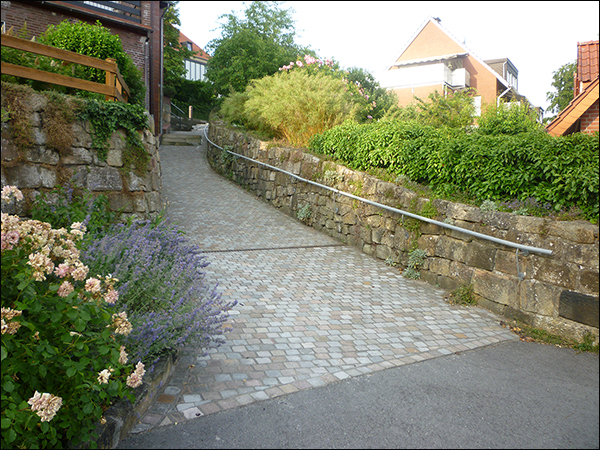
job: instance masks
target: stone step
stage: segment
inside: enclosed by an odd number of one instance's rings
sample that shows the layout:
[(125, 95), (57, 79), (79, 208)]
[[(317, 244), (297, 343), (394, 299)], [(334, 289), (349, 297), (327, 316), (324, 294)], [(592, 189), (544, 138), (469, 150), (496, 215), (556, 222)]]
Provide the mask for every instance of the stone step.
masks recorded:
[(198, 134), (185, 133), (174, 133), (172, 134), (166, 134), (162, 135), (161, 140), (161, 145), (200, 145), (202, 137)]

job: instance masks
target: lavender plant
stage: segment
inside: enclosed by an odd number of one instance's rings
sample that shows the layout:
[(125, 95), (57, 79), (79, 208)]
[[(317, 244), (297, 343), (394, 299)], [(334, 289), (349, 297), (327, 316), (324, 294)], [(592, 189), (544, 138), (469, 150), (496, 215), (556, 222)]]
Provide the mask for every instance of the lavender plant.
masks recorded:
[(134, 329), (126, 338), (126, 344), (132, 355), (150, 364), (165, 351), (179, 349), (188, 344), (203, 348), (223, 343), (223, 324), (227, 319), (227, 312), (236, 302), (223, 303), (215, 288), (207, 286), (203, 269), (209, 264), (196, 245), (192, 245), (176, 226), (165, 220), (157, 222), (143, 221), (129, 225), (117, 224), (110, 228), (105, 235), (87, 243), (80, 258), (96, 273), (110, 274), (120, 282), (115, 286), (120, 296), (116, 306), (119, 311), (126, 311)]

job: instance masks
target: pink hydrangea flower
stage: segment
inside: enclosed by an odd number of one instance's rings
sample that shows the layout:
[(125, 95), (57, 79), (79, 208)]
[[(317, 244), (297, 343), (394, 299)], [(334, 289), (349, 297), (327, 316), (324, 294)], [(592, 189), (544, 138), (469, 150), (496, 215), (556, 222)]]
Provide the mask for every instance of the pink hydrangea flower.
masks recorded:
[(36, 412), (36, 414), (40, 417), (42, 422), (48, 422), (52, 420), (62, 405), (62, 398), (46, 393), (41, 394), (36, 390), (33, 397), (28, 400), (28, 404), (31, 404), (31, 410)]
[(85, 286), (85, 290), (89, 292), (95, 293), (100, 291), (101, 289), (101, 285), (100, 280), (99, 280), (95, 278), (90, 278), (86, 280)]
[(66, 297), (75, 290), (72, 284), (68, 281), (64, 281), (60, 286), (57, 292), (57, 294), (61, 297)]

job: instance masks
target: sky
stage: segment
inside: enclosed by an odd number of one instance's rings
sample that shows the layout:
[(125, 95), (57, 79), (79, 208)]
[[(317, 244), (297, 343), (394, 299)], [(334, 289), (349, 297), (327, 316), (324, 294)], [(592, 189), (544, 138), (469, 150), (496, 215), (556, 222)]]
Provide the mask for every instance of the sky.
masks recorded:
[[(296, 43), (310, 47), (322, 58), (334, 58), (343, 68), (358, 67), (368, 70), (376, 77), (393, 63), (429, 16), (441, 18), (441, 26), (482, 60), (508, 57), (518, 70), (519, 93), (526, 96), (531, 103), (546, 110), (549, 105), (545, 94), (552, 89), (552, 74), (564, 64), (577, 61), (577, 43), (599, 39), (599, 1), (561, 1), (557, 2), (539, 1), (453, 1), (408, 2), (404, 1), (351, 1), (347, 2), (327, 1), (287, 1), (280, 5), (282, 9), (293, 10), (291, 17), (295, 21)], [(251, 2), (233, 1), (181, 1), (178, 6), (182, 33), (203, 49), (209, 41), (221, 36), (219, 15), (234, 12), (243, 18), (243, 12)]]

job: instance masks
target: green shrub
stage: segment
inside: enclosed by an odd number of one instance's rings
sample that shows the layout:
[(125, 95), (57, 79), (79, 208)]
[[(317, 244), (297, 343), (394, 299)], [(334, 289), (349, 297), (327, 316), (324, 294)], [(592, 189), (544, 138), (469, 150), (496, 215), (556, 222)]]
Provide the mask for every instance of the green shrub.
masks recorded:
[(408, 267), (401, 273), (406, 277), (412, 279), (420, 279), (420, 274), (419, 270), (423, 265), (425, 261), (427, 255), (423, 250), (416, 248), (409, 253)]
[(108, 198), (104, 195), (99, 195), (95, 197), (88, 191), (78, 195), (69, 184), (65, 186), (59, 186), (48, 193), (42, 193), (35, 199), (31, 211), (31, 219), (49, 223), (55, 228), (69, 228), (72, 223), (78, 222), (86, 226), (88, 236), (94, 235), (103, 231), (111, 224), (117, 222), (117, 214), (109, 209)]
[(553, 137), (538, 129), (511, 135), (473, 132), (445, 127), (433, 127), (413, 121), (383, 120), (366, 124), (347, 123), (333, 128), (313, 137), (309, 148), (316, 153), (336, 158), (353, 169), (365, 171), (375, 168), (382, 168), (397, 176), (405, 175), (415, 182), (429, 185), (434, 192), (445, 191), (465, 192), (480, 202), (485, 200), (504, 201), (534, 199), (541, 204), (550, 204), (555, 211), (577, 207), (592, 221), (598, 219), (599, 185), (598, 171), (599, 157), (598, 134), (590, 135), (578, 133), (563, 137)]
[(452, 292), (449, 297), (449, 302), (453, 304), (468, 305), (473, 305), (477, 304), (477, 298), (475, 297), (473, 284), (468, 284), (460, 287)]
[(358, 106), (350, 101), (346, 84), (341, 80), (319, 73), (315, 75), (310, 75), (301, 71), (292, 71), (280, 73), (254, 81), (247, 89), (248, 99), (244, 106), (244, 114), (248, 123), (259, 123), (271, 130), (276, 137), (284, 138), (294, 146), (306, 146), (312, 136), (340, 124), (349, 119), (353, 119), (357, 111)]
[[(138, 104), (144, 104), (145, 92), (145, 87), (141, 71), (136, 67), (131, 58), (123, 49), (119, 36), (113, 34), (98, 21), (93, 25), (79, 21), (74, 23), (65, 20), (56, 26), (52, 25), (39, 38), (40, 43), (48, 45), (104, 60), (111, 57), (116, 60), (119, 70), (130, 90), (129, 103)], [(84, 66), (73, 65), (73, 76), (102, 84), (105, 84), (105, 71)]]
[(513, 135), (525, 132), (529, 132), (542, 130), (543, 126), (537, 121), (537, 113), (529, 107), (528, 103), (508, 102), (502, 101), (498, 104), (491, 104), (484, 106), (481, 116), (478, 120), (477, 132), (487, 135)]
[(465, 91), (459, 91), (442, 95), (437, 90), (430, 94), (426, 100), (424, 100), (415, 96), (416, 102), (403, 108), (389, 108), (383, 118), (390, 120), (412, 121), (416, 121), (422, 124), (437, 127), (447, 127), (464, 129), (474, 124), (475, 110), (473, 102), (474, 91), (469, 89)]
[[(2, 258), (1, 269), (2, 337), (1, 355), (2, 365), (1, 399), (2, 409), (2, 448), (62, 448), (88, 442), (93, 448), (96, 444), (95, 431), (105, 410), (117, 399), (126, 396), (133, 402), (132, 388), (140, 386), (145, 370), (140, 361), (134, 370), (120, 339), (132, 330), (126, 314), (114, 312), (113, 305), (119, 298), (113, 286), (117, 280), (111, 277), (97, 277), (81, 262), (76, 244), (84, 235), (85, 228), (75, 222), (67, 229), (55, 229), (48, 223), (24, 219), (2, 213)], [(15, 188), (7, 186), (2, 189), (2, 203), (11, 201), (11, 195), (22, 201), (22, 194)]]

